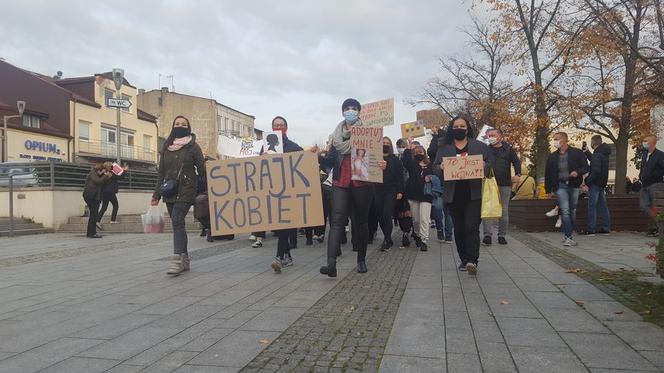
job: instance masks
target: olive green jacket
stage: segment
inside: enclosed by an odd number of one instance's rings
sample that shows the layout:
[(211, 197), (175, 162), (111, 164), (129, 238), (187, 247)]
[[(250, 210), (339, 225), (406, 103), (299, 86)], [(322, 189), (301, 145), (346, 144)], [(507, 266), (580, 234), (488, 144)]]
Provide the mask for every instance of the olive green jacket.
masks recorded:
[(84, 198), (91, 198), (101, 202), (101, 195), (103, 187), (107, 184), (110, 179), (110, 176), (101, 176), (97, 174), (96, 170), (93, 169), (87, 176), (84, 188), (83, 195)]
[(159, 200), (161, 197), (159, 189), (162, 183), (167, 180), (176, 180), (177, 186), (177, 194), (169, 198), (164, 198), (165, 203), (185, 202), (193, 204), (198, 191), (198, 177), (205, 177), (205, 160), (201, 148), (195, 141), (195, 136), (193, 133), (191, 142), (180, 149), (176, 151), (169, 151), (165, 145), (160, 154), (160, 160), (158, 168), (158, 179), (153, 198)]

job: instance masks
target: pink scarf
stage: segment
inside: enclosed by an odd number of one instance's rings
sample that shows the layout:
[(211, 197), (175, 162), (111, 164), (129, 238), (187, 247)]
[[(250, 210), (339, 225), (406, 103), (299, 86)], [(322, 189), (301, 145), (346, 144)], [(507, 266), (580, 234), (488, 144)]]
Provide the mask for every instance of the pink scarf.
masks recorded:
[(172, 144), (168, 146), (168, 150), (171, 151), (177, 151), (181, 149), (184, 146), (190, 143), (192, 139), (192, 135), (180, 138), (176, 138), (174, 139)]

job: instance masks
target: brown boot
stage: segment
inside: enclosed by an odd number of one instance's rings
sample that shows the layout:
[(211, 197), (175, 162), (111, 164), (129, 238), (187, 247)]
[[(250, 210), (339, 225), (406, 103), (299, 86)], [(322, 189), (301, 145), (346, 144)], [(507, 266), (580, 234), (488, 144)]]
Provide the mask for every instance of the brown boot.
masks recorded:
[(186, 271), (184, 261), (184, 259), (182, 255), (177, 255), (173, 257), (173, 258), (171, 266), (167, 272), (167, 274), (172, 275), (176, 275), (176, 276)]
[(190, 270), (190, 259), (188, 255), (189, 254), (182, 254), (181, 256), (185, 272)]

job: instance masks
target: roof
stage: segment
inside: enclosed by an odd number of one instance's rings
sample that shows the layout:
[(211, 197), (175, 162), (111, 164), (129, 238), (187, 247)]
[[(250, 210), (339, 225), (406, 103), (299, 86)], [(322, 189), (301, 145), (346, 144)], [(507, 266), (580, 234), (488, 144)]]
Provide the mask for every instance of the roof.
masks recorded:
[[(218, 105), (234, 111), (252, 118), (255, 119), (255, 116), (245, 113), (236, 109), (220, 103), (215, 99), (208, 98), (197, 96), (191, 95), (175, 92), (167, 91), (168, 94), (172, 94), (189, 97), (206, 100), (212, 101), (216, 104)], [(152, 89), (154, 90), (147, 91), (144, 93), (155, 92), (161, 92), (161, 89)]]
[[(59, 84), (69, 84), (90, 82), (94, 82), (97, 76), (100, 76), (113, 81), (112, 72), (105, 72), (103, 73), (97, 73), (91, 76), (76, 77), (68, 78), (62, 78), (58, 79), (54, 78), (50, 78), (54, 83)], [(123, 78), (123, 85), (128, 86), (132, 88), (136, 88), (128, 82), (126, 78)]]

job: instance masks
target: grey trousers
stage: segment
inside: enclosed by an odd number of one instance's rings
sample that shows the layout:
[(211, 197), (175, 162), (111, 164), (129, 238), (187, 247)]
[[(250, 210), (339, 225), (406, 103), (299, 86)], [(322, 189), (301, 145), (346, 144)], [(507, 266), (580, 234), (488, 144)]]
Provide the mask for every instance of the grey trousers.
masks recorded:
[(500, 196), (501, 200), (502, 214), (501, 218), (495, 219), (483, 219), (482, 221), (484, 236), (492, 236), (493, 227), (498, 223), (498, 237), (505, 237), (507, 233), (507, 230), (509, 222), (509, 217), (508, 213), (509, 205), (511, 194), (511, 187), (507, 186), (499, 186)]
[(187, 244), (188, 246), (188, 239), (185, 227), (185, 219), (192, 205), (191, 203), (185, 202), (177, 202), (175, 203), (167, 203), (167, 209), (172, 222), (173, 233), (174, 251), (174, 255), (184, 254), (188, 254)]

